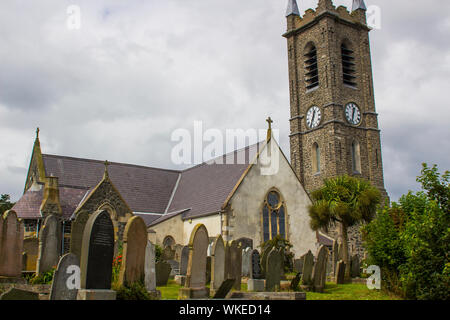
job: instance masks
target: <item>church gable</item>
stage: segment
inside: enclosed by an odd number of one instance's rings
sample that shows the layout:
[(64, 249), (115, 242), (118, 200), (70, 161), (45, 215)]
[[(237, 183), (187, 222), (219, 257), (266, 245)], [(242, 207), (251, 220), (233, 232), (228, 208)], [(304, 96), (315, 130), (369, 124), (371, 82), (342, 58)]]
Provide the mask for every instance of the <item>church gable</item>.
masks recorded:
[[(260, 151), (259, 159), (252, 165), (227, 203), (223, 232), (224, 237), (229, 240), (245, 237), (253, 239), (256, 246), (264, 241), (264, 232), (272, 232), (271, 226), (275, 226), (275, 234), (283, 232), (285, 236), (294, 246), (293, 250), (297, 256), (310, 250), (315, 250), (316, 236), (309, 226), (309, 218), (307, 206), (311, 203), (310, 199), (276, 141), (272, 138), (264, 149)], [(280, 203), (273, 204), (277, 215), (277, 219), (268, 223), (269, 230), (264, 230), (263, 211), (265, 205), (271, 192), (278, 195)], [(265, 174), (266, 167), (261, 160), (268, 147), (271, 151), (271, 159), (276, 170), (270, 174)]]
[(44, 184), (46, 175), (44, 163), (42, 154), (40, 146), (39, 135), (39, 127), (36, 132), (36, 138), (34, 144), (32, 153), (29, 167), (27, 175), (24, 190), (24, 194), (35, 182), (35, 185)]

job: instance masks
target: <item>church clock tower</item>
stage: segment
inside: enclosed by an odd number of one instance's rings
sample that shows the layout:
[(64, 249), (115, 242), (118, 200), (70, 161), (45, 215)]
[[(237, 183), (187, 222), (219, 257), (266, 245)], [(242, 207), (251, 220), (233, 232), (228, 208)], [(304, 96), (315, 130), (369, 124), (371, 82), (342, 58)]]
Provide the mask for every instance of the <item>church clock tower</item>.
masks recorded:
[(384, 185), (380, 133), (375, 106), (369, 38), (370, 29), (366, 22), (366, 7), (363, 0), (353, 0), (352, 12), (347, 11), (346, 7), (335, 7), (331, 0), (319, 0), (316, 10), (308, 9), (301, 18), (296, 0), (289, 0), (287, 12), (287, 32), (283, 35), (287, 40), (288, 50), (290, 92), (290, 137), (291, 163), (308, 193), (322, 186), (323, 179), (346, 174), (367, 179), (382, 192), (383, 198), (387, 197)]

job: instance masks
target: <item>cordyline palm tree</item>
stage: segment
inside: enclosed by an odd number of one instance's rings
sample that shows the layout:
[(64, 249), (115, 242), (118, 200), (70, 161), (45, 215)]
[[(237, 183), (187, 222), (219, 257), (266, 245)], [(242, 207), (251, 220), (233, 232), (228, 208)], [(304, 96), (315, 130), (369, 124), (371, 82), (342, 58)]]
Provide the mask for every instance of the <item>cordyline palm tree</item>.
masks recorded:
[(348, 245), (348, 228), (361, 222), (370, 222), (376, 213), (377, 205), (380, 203), (381, 195), (380, 191), (366, 180), (345, 175), (329, 179), (325, 179), (323, 187), (311, 193), (313, 204), (309, 206), (310, 224), (313, 230), (326, 229), (338, 223), (340, 224), (340, 234), (343, 246), (343, 259), (346, 264), (346, 277), (349, 277), (350, 271)]

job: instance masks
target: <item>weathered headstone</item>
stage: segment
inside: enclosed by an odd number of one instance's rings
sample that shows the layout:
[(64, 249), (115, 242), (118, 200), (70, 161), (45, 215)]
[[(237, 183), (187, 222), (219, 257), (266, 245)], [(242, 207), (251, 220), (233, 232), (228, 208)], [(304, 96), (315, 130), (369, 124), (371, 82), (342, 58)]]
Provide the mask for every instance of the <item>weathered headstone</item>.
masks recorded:
[(326, 268), (329, 256), (329, 251), (326, 247), (322, 245), (319, 249), (317, 256), (317, 260), (314, 266), (313, 275), (313, 285), (314, 291), (319, 292), (323, 292), (324, 286), (325, 288), (326, 274)]
[(15, 211), (9, 210), (4, 213), (2, 217), (1, 213), (0, 216), (0, 276), (13, 278), (21, 276), (23, 261), (23, 242), (24, 230), (23, 221), (18, 219)]
[(155, 250), (155, 246), (149, 241), (147, 241), (147, 244), (145, 252), (145, 265), (144, 269), (145, 275), (145, 286), (148, 292), (155, 292), (156, 290), (156, 281)]
[(296, 291), (300, 282), (301, 278), (301, 273), (297, 273), (294, 279), (293, 278), (290, 284), (290, 289), (294, 291)]
[(60, 257), (61, 251), (61, 243), (62, 229), (60, 218), (54, 215), (48, 215), (44, 221), (44, 225), (39, 234), (39, 248), (37, 264), (37, 274), (41, 275), (46, 272), (57, 266)]
[(358, 254), (356, 254), (352, 256), (351, 263), (351, 277), (354, 278), (359, 277), (360, 275), (360, 259)]
[(207, 250), (209, 243), (208, 233), (206, 227), (202, 224), (198, 224), (194, 228), (191, 234), (189, 245), (189, 259), (185, 287), (180, 289), (180, 298), (204, 298), (209, 296), (209, 290), (206, 286), (206, 274), (207, 254)]
[(306, 286), (308, 286), (312, 285), (312, 275), (314, 264), (314, 257), (311, 251), (309, 250), (307, 254), (304, 255), (304, 261), (302, 273), (302, 284)]
[(248, 247), (243, 250), (242, 251), (242, 276), (245, 277), (250, 277), (251, 261), (252, 250), (253, 251), (250, 247)]
[(39, 242), (38, 238), (34, 237), (28, 237), (23, 240), (23, 250), (25, 254), (26, 252), (26, 259), (23, 268), (24, 271), (29, 271), (36, 272), (37, 261), (38, 257), (39, 247)]
[(166, 246), (163, 250), (162, 252), (161, 259), (166, 261), (173, 260), (174, 260), (175, 256), (175, 250), (173, 250), (170, 246)]
[(123, 285), (130, 285), (135, 282), (144, 282), (145, 274), (144, 267), (145, 269), (145, 252), (147, 244), (147, 228), (143, 219), (139, 216), (134, 216), (128, 220), (127, 224), (126, 224), (123, 236), (123, 258), (119, 278), (119, 283)]
[(332, 270), (334, 275), (336, 275), (336, 271), (337, 263), (339, 260), (339, 245), (337, 241), (338, 240), (334, 240), (333, 242), (332, 251)]
[(236, 240), (239, 245), (243, 248), (251, 247), (249, 248), (253, 249), (253, 240), (249, 238), (248, 238), (243, 237)]
[(180, 275), (184, 275), (184, 277), (187, 273), (188, 264), (189, 258), (189, 246), (184, 246), (181, 252), (180, 265)]
[(39, 300), (39, 295), (37, 292), (33, 292), (15, 288), (12, 288), (0, 295), (0, 300)]
[(165, 261), (161, 260), (157, 262), (156, 263), (155, 267), (156, 275), (156, 285), (159, 286), (166, 286), (168, 282), (170, 275), (172, 269), (170, 264)]
[(182, 250), (184, 246), (179, 244), (175, 244), (174, 249), (175, 253), (174, 260), (178, 262), (179, 264), (181, 260), (181, 256)]
[(74, 253), (69, 253), (61, 257), (54, 275), (51, 287), (50, 296), (50, 300), (76, 300), (78, 291), (78, 287), (80, 279), (79, 259)]
[(221, 286), (216, 290), (213, 296), (213, 299), (225, 299), (226, 297), (233, 287), (235, 282), (235, 279), (226, 279), (226, 280), (222, 282)]
[(248, 279), (247, 286), (247, 290), (257, 292), (264, 291), (265, 282), (263, 278), (262, 280), (262, 275), (260, 261), (260, 256), (258, 250), (254, 249), (256, 250), (252, 250), (251, 257), (250, 278)]
[(241, 276), (242, 268), (242, 249), (236, 241), (232, 241), (230, 247), (230, 271), (229, 278), (233, 278), (235, 279), (235, 283), (233, 287), (236, 290), (241, 290), (241, 280), (242, 274)]
[(225, 245), (221, 235), (214, 241), (213, 246), (211, 260), (211, 289), (212, 293), (216, 292), (221, 286), (225, 279)]
[(345, 270), (346, 266), (344, 261), (343, 260), (339, 260), (337, 264), (336, 271), (335, 280), (336, 284), (344, 284), (345, 282)]
[(282, 262), (280, 251), (274, 246), (267, 256), (266, 269), (266, 278), (265, 291), (275, 291), (279, 290), (280, 286), (281, 275), (280, 270)]
[(81, 253), (84, 230), (84, 229), (89, 218), (89, 214), (85, 211), (80, 211), (77, 215), (71, 226), (70, 251), (70, 252), (74, 254), (80, 259), (81, 259)]
[(298, 259), (295, 259), (294, 262), (294, 272), (298, 273), (302, 273), (303, 266), (304, 262), (304, 255)]
[(171, 271), (170, 276), (174, 276), (178, 274), (179, 274), (180, 270), (180, 265), (178, 261), (174, 260), (167, 260), (166, 262), (170, 264), (171, 266)]
[(81, 271), (81, 290), (78, 291), (78, 300), (85, 300), (96, 299), (103, 300), (115, 300), (115, 292), (111, 290), (112, 266), (114, 251), (114, 227), (108, 212), (103, 210), (92, 214), (88, 220), (84, 229), (82, 249), (80, 265)]

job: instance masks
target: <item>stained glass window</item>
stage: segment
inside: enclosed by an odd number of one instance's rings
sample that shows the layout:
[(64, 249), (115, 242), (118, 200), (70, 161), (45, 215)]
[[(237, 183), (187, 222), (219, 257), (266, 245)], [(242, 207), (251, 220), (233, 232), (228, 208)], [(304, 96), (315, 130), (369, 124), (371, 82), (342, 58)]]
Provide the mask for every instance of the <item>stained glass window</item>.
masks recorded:
[(267, 206), (264, 206), (263, 211), (263, 224), (264, 242), (269, 240), (270, 239), (269, 224), (269, 210)]
[(283, 238), (286, 238), (286, 211), (285, 204), (281, 201), (281, 197), (279, 193), (275, 191), (270, 191), (267, 195), (262, 212), (263, 216), (263, 236), (264, 242), (269, 240), (279, 235)]

